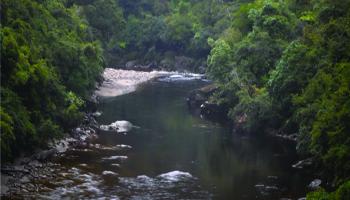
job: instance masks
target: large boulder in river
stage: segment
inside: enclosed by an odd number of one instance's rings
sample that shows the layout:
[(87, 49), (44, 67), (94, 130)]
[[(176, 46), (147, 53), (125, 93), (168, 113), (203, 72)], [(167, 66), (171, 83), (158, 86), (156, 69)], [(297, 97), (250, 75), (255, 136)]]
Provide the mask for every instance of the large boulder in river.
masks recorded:
[(205, 118), (211, 119), (214, 120), (221, 120), (226, 119), (227, 115), (228, 109), (225, 105), (220, 105), (213, 102), (210, 102), (209, 98), (216, 92), (218, 88), (215, 84), (211, 84), (196, 90), (191, 91), (188, 98), (187, 99), (187, 103), (191, 112), (194, 114), (198, 114)]
[(211, 84), (209, 85), (208, 85), (199, 89), (194, 90), (190, 92), (188, 99), (187, 97), (187, 102), (190, 107), (199, 107), (208, 100), (210, 96), (214, 94), (215, 91), (217, 91), (217, 87), (215, 84)]
[(100, 128), (101, 130), (108, 131), (112, 131), (120, 133), (125, 133), (129, 131), (133, 128), (138, 128), (138, 127), (133, 125), (131, 122), (123, 120), (119, 121), (116, 121), (108, 125), (101, 125)]

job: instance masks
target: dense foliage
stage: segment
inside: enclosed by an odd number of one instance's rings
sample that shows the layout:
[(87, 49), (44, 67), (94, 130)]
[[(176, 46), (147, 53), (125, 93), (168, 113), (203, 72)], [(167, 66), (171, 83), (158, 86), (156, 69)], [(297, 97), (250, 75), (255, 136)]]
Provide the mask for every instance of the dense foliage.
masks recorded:
[(3, 160), (10, 159), (13, 155), (45, 145), (47, 140), (60, 136), (64, 130), (69, 129), (79, 121), (82, 115), (80, 110), (84, 103), (84, 99), (89, 96), (89, 91), (94, 88), (95, 82), (99, 77), (104, 65), (101, 46), (99, 41), (91, 39), (89, 24), (80, 14), (80, 8), (76, 6), (67, 7), (63, 2), (58, 0), (42, 1), (18, 0), (2, 0), (1, 5), (1, 123), (1, 156)]
[(210, 51), (210, 47), (207, 42), (208, 37), (218, 38), (230, 24), (229, 22), (232, 18), (231, 14), (231, 10), (236, 8), (235, 2), (228, 2), (213, 0), (198, 1), (194, 0), (174, 0), (170, 1), (148, 0), (139, 0), (135, 1), (119, 0), (119, 6), (124, 10), (125, 28), (118, 42), (119, 45), (114, 48), (110, 53), (114, 58), (118, 55), (122, 55), (119, 60), (111, 63), (121, 66), (127, 61), (132, 60), (137, 60), (142, 63), (156, 62), (160, 65), (173, 65), (175, 56), (185, 56), (196, 60), (194, 63), (195, 67), (204, 66), (206, 57)]
[[(212, 47), (208, 60), (208, 73), (220, 86), (221, 90), (216, 96), (216, 102), (228, 104), (231, 108), (229, 114), (238, 128), (244, 132), (256, 134), (266, 132), (276, 132), (282, 134), (295, 134), (298, 138), (298, 149), (301, 154), (315, 157), (327, 177), (336, 184), (342, 183), (350, 178), (350, 122), (350, 25), (350, 1), (277, 1), (257, 0), (250, 3), (243, 3), (240, 8), (233, 13), (235, 17), (231, 22), (230, 34), (220, 37), (214, 41), (210, 40)], [(348, 183), (344, 190), (349, 191)], [(242, 15), (246, 20), (242, 22)]]

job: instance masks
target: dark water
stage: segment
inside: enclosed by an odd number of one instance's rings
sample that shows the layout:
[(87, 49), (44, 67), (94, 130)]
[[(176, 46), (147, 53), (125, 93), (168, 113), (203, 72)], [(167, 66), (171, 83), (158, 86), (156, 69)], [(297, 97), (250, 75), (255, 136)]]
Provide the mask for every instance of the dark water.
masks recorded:
[[(201, 119), (200, 117), (191, 115), (185, 100), (190, 91), (208, 83), (202, 81), (164, 82), (156, 80), (145, 85), (134, 93), (112, 98), (103, 99), (98, 109), (103, 113), (97, 120), (102, 124), (109, 124), (118, 120), (126, 120), (137, 126), (126, 134), (105, 131), (101, 131), (99, 139), (95, 142), (100, 148), (68, 152), (59, 162), (70, 172), (63, 175), (72, 181), (62, 180), (61, 186), (50, 192), (49, 196), (59, 198), (67, 197), (76, 198), (90, 198), (107, 197), (107, 199), (240, 199), (271, 199), (290, 198), (295, 199), (305, 196), (306, 176), (290, 167), (296, 162), (295, 146), (291, 143), (274, 138), (264, 138), (246, 137), (239, 135), (232, 135), (230, 127)], [(129, 145), (133, 148), (113, 148), (121, 144)], [(128, 156), (124, 157), (110, 157), (112, 156)]]

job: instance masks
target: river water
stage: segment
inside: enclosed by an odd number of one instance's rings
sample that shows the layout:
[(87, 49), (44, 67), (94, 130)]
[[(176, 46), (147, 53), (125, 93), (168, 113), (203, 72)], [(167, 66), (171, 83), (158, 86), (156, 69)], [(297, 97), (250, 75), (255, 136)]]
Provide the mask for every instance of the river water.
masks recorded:
[(55, 161), (59, 164), (56, 180), (49, 180), (45, 183), (49, 189), (40, 192), (38, 198), (65, 199), (229, 199), (273, 199), (288, 198), (295, 199), (305, 196), (305, 190), (308, 180), (306, 175), (290, 166), (297, 161), (294, 144), (276, 138), (252, 137), (232, 134), (230, 126), (205, 120), (196, 115), (192, 115), (187, 106), (186, 99), (190, 91), (206, 85), (208, 81), (198, 80), (172, 80), (163, 78), (151, 81), (143, 85), (135, 92), (121, 96), (115, 97), (102, 98), (98, 109), (102, 113), (98, 118), (99, 124), (110, 124), (119, 120), (125, 120), (133, 123), (133, 128), (125, 134), (111, 131), (99, 131), (99, 138), (93, 142), (94, 148), (70, 150)]

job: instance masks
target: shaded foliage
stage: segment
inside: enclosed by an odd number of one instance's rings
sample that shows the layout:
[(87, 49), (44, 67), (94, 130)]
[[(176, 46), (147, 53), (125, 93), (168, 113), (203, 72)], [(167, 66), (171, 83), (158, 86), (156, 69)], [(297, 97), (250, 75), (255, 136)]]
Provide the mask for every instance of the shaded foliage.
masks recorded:
[(103, 68), (103, 61), (102, 50), (98, 41), (91, 41), (88, 32), (88, 25), (84, 19), (79, 13), (79, 6), (66, 7), (62, 1), (39, 1), (21, 0), (9, 1), (5, 0), (1, 2), (1, 11), (1, 51), (2, 55), (1, 66), (1, 155), (4, 160), (10, 159), (22, 152), (45, 146), (47, 141), (60, 136), (79, 121), (82, 115), (80, 110), (84, 101), (72, 101), (72, 99), (83, 99), (88, 97)]
[[(209, 41), (212, 47), (208, 60), (207, 72), (219, 85), (220, 91), (214, 96), (213, 101), (230, 105), (231, 109), (229, 114), (239, 129), (247, 133), (276, 132), (283, 134), (296, 134), (298, 138), (297, 150), (302, 154), (315, 157), (320, 166), (323, 166), (324, 175), (335, 184), (340, 184), (349, 179), (350, 169), (349, 129), (350, 113), (349, 101), (350, 37), (349, 17), (350, 1), (291, 1), (285, 2), (277, 1), (257, 0), (249, 3), (243, 3), (233, 14), (234, 18), (231, 22), (233, 28), (228, 28), (229, 34), (222, 35), (216, 40)], [(310, 195), (310, 199), (328, 198), (328, 193), (321, 192)]]

